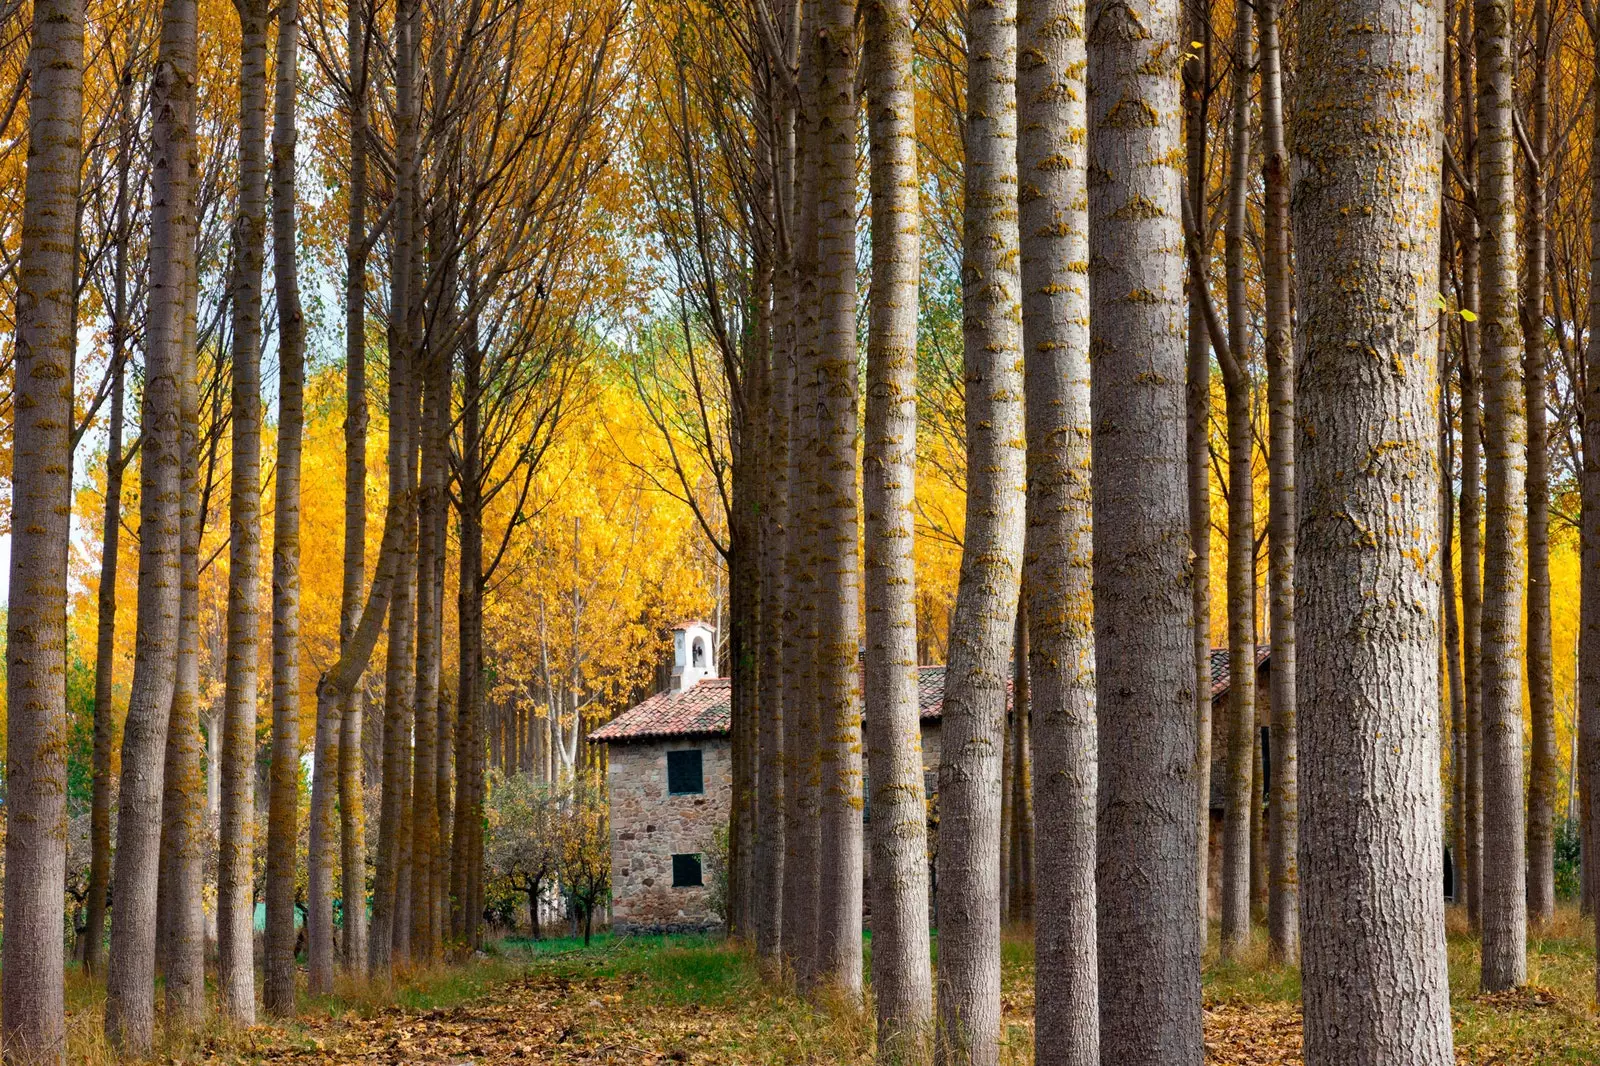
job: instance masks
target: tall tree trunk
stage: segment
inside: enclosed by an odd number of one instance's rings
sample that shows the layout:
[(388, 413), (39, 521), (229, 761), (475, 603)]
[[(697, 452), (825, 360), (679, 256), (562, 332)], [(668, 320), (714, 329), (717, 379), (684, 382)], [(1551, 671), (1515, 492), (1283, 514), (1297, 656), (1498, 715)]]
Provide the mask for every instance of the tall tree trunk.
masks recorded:
[(1535, 25), (1532, 133), (1534, 161), (1530, 161), (1526, 200), (1526, 255), (1521, 313), (1524, 348), (1527, 425), (1527, 669), (1532, 736), (1528, 797), (1527, 854), (1527, 898), (1531, 921), (1545, 929), (1554, 918), (1554, 805), (1558, 779), (1552, 638), (1549, 542), (1549, 445), (1546, 409), (1548, 362), (1545, 317), (1545, 258), (1547, 250), (1546, 185), (1543, 169), (1549, 156), (1549, 73), (1550, 21), (1547, 0), (1535, 0), (1533, 15)]
[(1097, 878), (1102, 1060), (1135, 1066), (1197, 1066), (1203, 1058), (1199, 928), (1195, 921), (1197, 830), (1193, 712), (1197, 702), (1190, 523), (1185, 498), (1185, 342), (1179, 327), (1184, 299), (1180, 174), (1169, 162), (1179, 152), (1179, 12), (1176, 0), (1139, 0), (1131, 4), (1094, 0), (1088, 6), (1088, 64), (1089, 208), (1091, 311), (1096, 677), (1098, 716), (1117, 726), (1100, 733)]
[[(193, 121), (196, 68), (196, 13), (193, 0), (165, 0), (153, 90), (153, 162), (149, 259), (150, 265), (140, 449), (140, 546), (134, 676), (124, 728), (113, 889), (111, 948), (107, 973), (106, 1034), (115, 1048), (142, 1055), (152, 1046), (154, 1023), (155, 902), (157, 885), (164, 755), (178, 660), (183, 444), (182, 386), (188, 282), (193, 266)], [(7, 898), (6, 983), (15, 979), (44, 980), (27, 965), (9, 966), (12, 950), (28, 951), (28, 941), (10, 936), (11, 920), (22, 918)], [(12, 1027), (25, 1022), (26, 1015), (14, 1014), (7, 994), (5, 1016), (9, 1044)], [(7, 893), (25, 882), (8, 857)], [(12, 590), (18, 590), (19, 545), (13, 544)], [(24, 793), (20, 780), (11, 777), (11, 811)], [(13, 726), (10, 754), (19, 754), (19, 737)], [(23, 470), (19, 423), (16, 468)], [(58, 911), (60, 891), (46, 899)], [(44, 962), (44, 953), (34, 944), (35, 961)], [(52, 77), (66, 74), (64, 68), (51, 67)], [(12, 528), (25, 527), (20, 511)], [(12, 713), (20, 704), (13, 688)], [(48, 988), (60, 988), (59, 974)], [(13, 667), (11, 685), (20, 683)]]
[(267, 6), (264, 0), (244, 0), (240, 5), (242, 62), (240, 80), (240, 183), (233, 290), (232, 470), (227, 621), (228, 639), (222, 757), (222, 802), (218, 894), (219, 924), (219, 982), (225, 1014), (240, 1024), (253, 1024), (255, 1013), (253, 942), (253, 858), (256, 709), (258, 684), (259, 580), (261, 546), (260, 455), (261, 403), (260, 395), (261, 299), (266, 203), (266, 157), (265, 147)]
[(872, 847), (873, 985), (880, 1061), (925, 1061), (932, 1007), (925, 788), (920, 743), (914, 550), (914, 501), (917, 416), (916, 369), (920, 222), (910, 0), (876, 0), (867, 7), (864, 58), (869, 73), (868, 94), (872, 239), (863, 474), (866, 607), (864, 666)]
[(1048, 889), (1038, 898), (1035, 937), (1036, 1006), (1035, 1055), (1041, 1066), (1093, 1066), (1100, 1060), (1095, 887), (1097, 782), (1090, 451), (1089, 311), (1084, 0), (1019, 0), (1017, 11), (1018, 184), (1023, 341), (1026, 394), (1027, 484), (1023, 614), (1026, 620), (1027, 692), (1034, 760), (1033, 800), (1039, 831), (1037, 877)]
[[(1584, 419), (1581, 538), (1581, 606), (1578, 689), (1581, 755), (1580, 784), (1584, 850), (1582, 856), (1585, 896), (1593, 895), (1600, 870), (1592, 845), (1600, 822), (1600, 331), (1591, 330), (1586, 343), (1583, 405)], [(1600, 108), (1591, 108), (1589, 229), (1591, 250), (1588, 301), (1590, 322), (1600, 322), (1600, 254), (1594, 254), (1600, 247)], [(1600, 20), (1588, 18), (1591, 43), (1600, 46)], [(1591, 73), (1591, 89), (1600, 92), (1600, 64)], [(1596, 955), (1600, 961), (1600, 922), (1596, 923)], [(1600, 963), (1595, 972), (1596, 994), (1600, 997)]]
[[(412, 957), (422, 961), (434, 956), (432, 911), (433, 857), (438, 835), (436, 781), (443, 612), (437, 576), (446, 550), (440, 519), (445, 508), (450, 362), (447, 352), (435, 351), (428, 353), (421, 437), (415, 679), (415, 764), (412, 806), (406, 821), (412, 840), (412, 893), (410, 913), (398, 918), (411, 924)], [(452, 288), (446, 285), (444, 299), (454, 300)], [(441, 308), (439, 317), (449, 314)]]
[[(1474, 928), (1480, 927), (1483, 861), (1483, 718), (1482, 627), (1483, 605), (1482, 560), (1483, 511), (1480, 329), (1476, 315), (1480, 307), (1480, 230), (1476, 210), (1467, 212), (1462, 238), (1462, 308), (1475, 316), (1464, 324), (1462, 364), (1461, 424), (1462, 449), (1460, 534), (1467, 732), (1467, 897), (1469, 921)], [(1462, 145), (1469, 180), (1476, 180), (1477, 163), (1476, 68), (1473, 5), (1463, 0), (1458, 27)]]
[[(204, 522), (200, 464), (197, 322), (198, 275), (191, 259), (186, 266), (181, 382), (182, 447), (180, 525), (180, 579), (177, 664), (167, 737), (163, 808), (164, 871), (159, 886), (166, 904), (160, 912), (166, 923), (160, 934), (168, 1019), (196, 1025), (203, 1021), (205, 1006), (204, 819), (201, 762), (199, 650), (199, 558)], [(190, 140), (191, 174), (196, 171), (195, 143)]]
[[(67, 563), (71, 501), (76, 234), (83, 136), (84, 10), (82, 0), (39, 0), (34, 5), (29, 61), (28, 142), (16, 311), (13, 415), (11, 545), (6, 654), (7, 700), (6, 811), (3, 965), (0, 969), (0, 1002), (6, 1063), (65, 1063), (63, 907), (66, 854), (66, 708), (65, 704)], [(148, 775), (160, 763), (159, 736), (141, 768)], [(164, 726), (165, 704), (157, 700), (150, 708), (155, 726)], [(159, 830), (159, 798), (155, 798), (148, 824)]]
[(1250, 158), (1250, 72), (1253, 67), (1253, 7), (1241, 0), (1234, 9), (1235, 34), (1230, 74), (1233, 92), (1229, 164), (1228, 216), (1225, 231), (1225, 266), (1227, 281), (1227, 347), (1219, 350), (1225, 395), (1228, 459), (1227, 597), (1229, 646), (1228, 754), (1223, 843), (1221, 946), (1224, 958), (1234, 958), (1249, 945), (1251, 925), (1252, 821), (1259, 816), (1259, 793), (1255, 788), (1256, 717), (1255, 696), (1256, 586), (1255, 575), (1253, 386), (1247, 349), (1249, 341), (1245, 250)]
[(758, 741), (758, 782), (756, 878), (753, 895), (756, 951), (764, 966), (774, 972), (781, 970), (784, 930), (786, 762), (785, 730), (789, 709), (785, 701), (784, 646), (788, 631), (784, 618), (789, 596), (784, 559), (789, 518), (788, 436), (794, 305), (794, 275), (792, 270), (793, 106), (786, 101), (779, 108), (773, 152), (773, 193), (770, 204), (778, 217), (772, 289), (772, 328), (767, 350), (764, 454), (765, 518), (761, 538), (763, 576), (761, 690)]
[(1283, 54), (1280, 36), (1281, 0), (1263, 0), (1260, 8), (1261, 88), (1266, 226), (1262, 267), (1266, 294), (1265, 360), (1267, 369), (1269, 456), (1269, 633), (1271, 664), (1268, 678), (1271, 714), (1270, 739), (1269, 877), (1270, 885), (1268, 924), (1273, 955), (1288, 964), (1299, 961), (1298, 790), (1294, 565), (1295, 561), (1295, 403), (1293, 353), (1293, 307), (1289, 175), (1283, 116)]
[[(347, 47), (350, 65), (351, 98), (348, 103), (350, 131), (346, 299), (346, 411), (344, 425), (345, 461), (345, 518), (340, 641), (341, 656), (348, 651), (360, 619), (366, 544), (366, 450), (368, 419), (365, 365), (366, 337), (365, 309), (367, 256), (366, 207), (367, 67), (364, 4), (348, 4)], [(338, 764), (343, 932), (342, 961), (347, 972), (363, 973), (367, 958), (367, 938), (364, 786), (362, 742), (363, 697), (353, 684), (342, 703), (324, 710), (318, 700), (319, 744), (323, 719), (338, 714)], [(312, 989), (324, 990), (313, 945)]]
[(1482, 988), (1492, 991), (1514, 987), (1526, 981), (1526, 883), (1523, 778), (1521, 637), (1524, 584), (1522, 542), (1525, 531), (1526, 434), (1518, 325), (1512, 18), (1511, 0), (1475, 0), (1478, 128), (1476, 201), (1483, 230), (1481, 309), (1485, 460), (1485, 502), (1482, 670), (1484, 832)]
[(1017, 36), (1015, 0), (973, 0), (966, 9), (967, 55), (962, 271), (967, 497), (960, 583), (950, 626), (939, 774), (940, 838), (935, 861), (939, 889), (938, 1052), (942, 1066), (991, 1066), (998, 1062), (1000, 1018), (999, 887), (1001, 763), (1011, 651), (1023, 559), (1026, 462), (1020, 310), (1016, 88)]
[(129, 334), (128, 253), (131, 219), (129, 176), (132, 161), (134, 128), (131, 92), (124, 90), (118, 103), (121, 110), (117, 170), (117, 233), (110, 337), (112, 378), (108, 429), (100, 575), (97, 597), (97, 630), (93, 732), (90, 847), (91, 855), (82, 964), (86, 973), (97, 974), (103, 965), (105, 923), (111, 867), (111, 760), (114, 724), (113, 697), (118, 558), (123, 480), (127, 461), (122, 452), (125, 415), (125, 380)]
[[(1438, 173), (1439, 56), (1435, 6), (1410, 0), (1305, 0), (1300, 9), (1296, 114), (1317, 117), (1296, 127), (1293, 197), (1301, 335), (1298, 364), (1298, 621), (1307, 654), (1302, 661), (1304, 790), (1300, 852), (1304, 891), (1303, 985), (1306, 1066), (1358, 1063), (1444, 1066), (1453, 1059), (1441, 893), (1441, 830), (1438, 797), (1438, 624), (1436, 466), (1434, 435)], [(1371, 177), (1381, 167), (1389, 179), (1380, 186)]]
[(1264, 717), (1264, 708), (1258, 700), (1252, 719), (1252, 744), (1251, 748), (1252, 772), (1250, 823), (1250, 896), (1252, 921), (1259, 923), (1264, 921), (1268, 904), (1268, 858), (1266, 850), (1266, 800), (1264, 733), (1268, 724)]
[(481, 803), (477, 790), (479, 775), (478, 753), (483, 745), (484, 682), (483, 675), (483, 530), (481, 410), (482, 351), (476, 342), (476, 330), (470, 327), (463, 348), (463, 397), (458, 505), (460, 536), (458, 592), (458, 700), (455, 748), (457, 779), (450, 871), (451, 933), (456, 939), (474, 944), (481, 912), (473, 912), (471, 864), (475, 845), (475, 825), (481, 818)]
[(819, 587), (817, 661), (818, 737), (821, 766), (820, 814), (821, 828), (817, 977), (854, 1001), (862, 994), (862, 907), (863, 857), (859, 614), (860, 610), (859, 507), (856, 493), (859, 378), (856, 342), (856, 131), (854, 3), (849, 0), (822, 0), (816, 31), (818, 146), (818, 372), (816, 502)]
[(409, 716), (414, 663), (411, 656), (416, 570), (416, 526), (412, 434), (417, 404), (411, 386), (414, 363), (411, 302), (422, 298), (413, 275), (417, 170), (417, 93), (415, 85), (419, 15), (417, 0), (409, 0), (395, 10), (395, 70), (397, 102), (397, 173), (392, 230), (391, 288), (389, 324), (390, 394), (389, 487), (391, 501), (410, 500), (399, 516), (400, 547), (391, 599), (385, 673), (383, 766), (378, 848), (370, 940), (370, 970), (374, 977), (388, 977), (399, 927), (402, 816), (404, 795), (401, 777), (407, 773), (410, 739)]
[[(434, 874), (434, 919), (438, 925), (433, 935), (435, 944), (444, 951), (451, 936), (450, 890), (453, 849), (453, 828), (454, 752), (457, 716), (456, 703), (453, 692), (442, 690), (440, 700), (438, 723), (438, 745), (436, 753), (436, 794), (438, 837)], [(441, 603), (444, 592), (441, 586)]]
[(785, 745), (787, 768), (795, 776), (786, 779), (784, 942), (798, 983), (805, 988), (816, 974), (821, 837), (820, 833), (816, 629), (818, 586), (816, 574), (815, 454), (819, 304), (817, 231), (820, 140), (816, 115), (815, 10), (805, 11), (800, 68), (801, 107), (796, 264), (798, 298), (789, 454), (790, 513), (792, 517), (787, 543), (794, 638), (785, 651), (785, 710)]
[(295, 902), (298, 793), (301, 754), (299, 670), (300, 532), (300, 498), (305, 342), (305, 325), (300, 299), (295, 243), (297, 236), (295, 202), (296, 93), (298, 81), (298, 0), (286, 0), (279, 6), (272, 158), (274, 282), (279, 322), (279, 401), (272, 581), (272, 740), (266, 875), (266, 942), (263, 999), (269, 1013), (287, 1017), (295, 1011)]
[[(1207, 281), (1203, 269), (1203, 257), (1192, 258), (1187, 286), (1186, 428), (1187, 494), (1191, 546), (1194, 558), (1192, 596), (1196, 755), (1194, 765), (1197, 801), (1196, 880), (1200, 944), (1206, 942), (1210, 912), (1209, 869), (1210, 846), (1211, 777), (1213, 742), (1211, 663), (1211, 505), (1210, 476), (1211, 356), (1204, 309)], [(1205, 241), (1208, 111), (1212, 88), (1210, 0), (1185, 0), (1183, 7), (1185, 39), (1201, 45), (1190, 49), (1182, 67), (1186, 153), (1185, 196), (1202, 245)]]

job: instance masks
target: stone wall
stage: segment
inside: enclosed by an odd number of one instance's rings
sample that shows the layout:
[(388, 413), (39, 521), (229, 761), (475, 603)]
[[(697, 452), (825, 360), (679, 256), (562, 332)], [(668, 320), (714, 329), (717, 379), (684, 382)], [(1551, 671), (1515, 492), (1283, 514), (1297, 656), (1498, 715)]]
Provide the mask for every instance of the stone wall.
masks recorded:
[[(731, 799), (731, 745), (725, 736), (611, 744), (608, 762), (613, 883), (613, 928), (619, 933), (653, 934), (702, 931), (717, 927), (721, 920), (710, 910), (710, 894), (715, 875), (708, 857), (717, 828), (726, 825)], [(669, 795), (667, 785), (667, 751), (701, 749), (704, 793), (692, 795)], [(672, 855), (698, 853), (702, 858), (703, 887), (673, 887)]]
[[(726, 825), (731, 802), (731, 744), (725, 736), (611, 744), (608, 758), (613, 882), (613, 927), (616, 932), (646, 935), (704, 931), (718, 927), (721, 921), (710, 909), (709, 893), (715, 874), (707, 857), (716, 829)], [(669, 795), (667, 788), (667, 751), (701, 749), (705, 793), (698, 795)], [(922, 728), (922, 757), (928, 794), (935, 795), (941, 750), (939, 721), (924, 721)], [(672, 854), (701, 853), (704, 887), (672, 887)], [(865, 873), (870, 883), (870, 842), (864, 841)]]

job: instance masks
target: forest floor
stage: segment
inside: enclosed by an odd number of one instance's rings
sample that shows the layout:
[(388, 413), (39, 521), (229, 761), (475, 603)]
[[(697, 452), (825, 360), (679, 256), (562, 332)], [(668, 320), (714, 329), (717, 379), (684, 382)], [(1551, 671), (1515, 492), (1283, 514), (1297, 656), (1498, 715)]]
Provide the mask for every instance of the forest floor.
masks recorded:
[[(301, 1018), (292, 1024), (203, 1032), (168, 1041), (157, 1061), (176, 1064), (331, 1064), (489, 1066), (504, 1064), (862, 1064), (871, 1062), (870, 1020), (841, 1006), (813, 1006), (762, 981), (751, 954), (720, 942), (693, 938), (619, 939), (598, 936), (588, 949), (580, 941), (506, 942), (470, 965), (411, 973), (392, 991), (352, 986), (337, 996), (303, 1001)], [(1479, 1065), (1600, 1063), (1600, 1018), (1595, 1011), (1592, 925), (1564, 911), (1553, 930), (1530, 943), (1530, 986), (1511, 994), (1477, 994), (1477, 941), (1458, 932), (1451, 936), (1450, 953), (1458, 1063)], [(1221, 1066), (1300, 1064), (1299, 971), (1268, 963), (1264, 942), (1239, 963), (1221, 964), (1214, 956), (1214, 937), (1204, 980), (1207, 1062)], [(1002, 1061), (1009, 1066), (1032, 1064), (1032, 946), (1027, 936), (1010, 936), (1003, 949), (1005, 1047)], [(98, 1017), (85, 987), (78, 986), (73, 1021), (74, 1062), (99, 1062)]]

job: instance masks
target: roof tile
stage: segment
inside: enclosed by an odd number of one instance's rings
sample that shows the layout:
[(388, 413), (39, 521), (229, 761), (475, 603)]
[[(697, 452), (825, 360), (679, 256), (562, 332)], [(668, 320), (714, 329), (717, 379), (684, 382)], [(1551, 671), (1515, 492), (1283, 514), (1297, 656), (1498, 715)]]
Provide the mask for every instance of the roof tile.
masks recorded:
[[(621, 714), (591, 734), (589, 739), (606, 742), (621, 742), (678, 737), (726, 735), (731, 725), (731, 681), (727, 678), (706, 679), (684, 691), (659, 693)], [(945, 666), (921, 666), (919, 670), (918, 701), (920, 715), (924, 720), (939, 719), (945, 695)]]

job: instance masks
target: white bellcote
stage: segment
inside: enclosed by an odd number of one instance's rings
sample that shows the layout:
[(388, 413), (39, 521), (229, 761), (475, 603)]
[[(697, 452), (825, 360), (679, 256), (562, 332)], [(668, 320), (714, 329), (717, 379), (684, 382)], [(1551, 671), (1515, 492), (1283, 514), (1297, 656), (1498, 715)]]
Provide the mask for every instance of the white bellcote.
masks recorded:
[(715, 634), (711, 627), (697, 619), (674, 626), (674, 658), (671, 678), (670, 691), (679, 692), (692, 688), (702, 680), (716, 676), (715, 653)]

